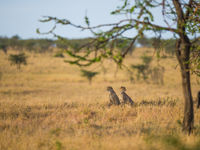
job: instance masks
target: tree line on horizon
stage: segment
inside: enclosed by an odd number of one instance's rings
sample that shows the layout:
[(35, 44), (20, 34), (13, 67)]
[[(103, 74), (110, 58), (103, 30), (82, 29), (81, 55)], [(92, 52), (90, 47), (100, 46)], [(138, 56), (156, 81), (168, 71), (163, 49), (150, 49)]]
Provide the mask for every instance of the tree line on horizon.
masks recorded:
[[(4, 53), (7, 53), (7, 50), (10, 49), (19, 51), (24, 50), (32, 52), (37, 52), (41, 53), (46, 52), (50, 52), (55, 48), (61, 49), (63, 50), (71, 48), (74, 52), (78, 52), (80, 48), (80, 47), (84, 46), (92, 40), (92, 38), (72, 39), (60, 39), (56, 40), (48, 39), (33, 39), (35, 38), (27, 39), (23, 39), (21, 38), (17, 35), (15, 35), (10, 38), (6, 37), (0, 36), (0, 50), (4, 51)], [(135, 47), (145, 47), (158, 49), (162, 49), (166, 52), (165, 53), (169, 54), (173, 56), (175, 54), (174, 52), (176, 41), (177, 40), (172, 38), (166, 39), (158, 39), (154, 37), (150, 38), (149, 38), (145, 36), (141, 38), (138, 38), (136, 43), (134, 47), (130, 53), (134, 50)], [(116, 48), (122, 51), (130, 44), (128, 40), (122, 39), (118, 39), (114, 46)], [(111, 42), (107, 45), (112, 44)]]

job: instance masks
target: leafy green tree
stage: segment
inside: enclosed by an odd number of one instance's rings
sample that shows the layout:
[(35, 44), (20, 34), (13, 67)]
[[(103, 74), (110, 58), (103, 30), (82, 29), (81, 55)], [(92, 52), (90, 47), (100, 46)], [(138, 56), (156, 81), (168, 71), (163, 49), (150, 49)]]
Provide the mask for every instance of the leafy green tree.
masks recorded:
[(27, 64), (27, 55), (26, 57), (25, 53), (20, 53), (18, 54), (12, 54), (9, 56), (9, 60), (11, 63), (11, 65), (16, 65), (18, 70), (20, 70), (22, 64), (25, 65)]
[[(200, 75), (200, 55), (191, 55), (191, 53), (198, 54), (200, 53), (200, 47), (197, 43), (199, 40), (198, 34), (200, 33), (200, 28), (199, 24), (200, 20), (200, 15), (199, 0), (137, 0), (133, 1), (129, 0), (122, 0), (123, 4), (116, 9), (110, 14), (117, 15), (124, 15), (125, 18), (115, 23), (96, 25), (98, 26), (92, 26), (87, 16), (86, 15), (85, 20), (86, 26), (81, 25), (77, 25), (70, 21), (66, 19), (60, 19), (53, 17), (48, 16), (40, 21), (44, 22), (48, 22), (52, 21), (56, 24), (59, 24), (68, 26), (72, 26), (79, 29), (91, 31), (94, 35), (94, 39), (90, 41), (89, 45), (93, 45), (87, 48), (86, 55), (81, 56), (70, 51), (67, 53), (74, 58), (74, 61), (67, 62), (81, 66), (87, 66), (100, 61), (105, 58), (111, 59), (115, 62), (120, 66), (122, 66), (123, 60), (128, 52), (133, 46), (137, 38), (142, 37), (146, 31), (153, 33), (155, 33), (155, 36), (160, 36), (164, 32), (169, 32), (173, 34), (176, 39), (176, 46), (175, 51), (177, 59), (179, 63), (182, 80), (182, 85), (184, 98), (185, 102), (184, 107), (183, 130), (190, 134), (193, 128), (194, 120), (193, 102), (191, 90), (190, 75), (191, 71), (196, 74)], [(130, 40), (130, 44), (126, 50), (122, 52), (116, 51), (111, 47), (110, 49), (106, 48), (107, 44), (111, 42), (115, 45), (116, 39), (125, 38)], [(155, 14), (152, 13), (153, 10), (157, 10), (160, 9), (163, 21), (155, 22)], [(60, 39), (62, 37), (54, 33), (55, 27), (47, 33), (53, 34)], [(136, 34), (131, 37), (126, 37), (127, 33), (131, 32)], [(89, 53), (95, 53), (95, 58), (91, 59)]]
[(81, 72), (82, 74), (81, 75), (86, 78), (88, 79), (90, 85), (92, 83), (92, 79), (98, 74), (98, 72), (94, 72), (82, 69)]

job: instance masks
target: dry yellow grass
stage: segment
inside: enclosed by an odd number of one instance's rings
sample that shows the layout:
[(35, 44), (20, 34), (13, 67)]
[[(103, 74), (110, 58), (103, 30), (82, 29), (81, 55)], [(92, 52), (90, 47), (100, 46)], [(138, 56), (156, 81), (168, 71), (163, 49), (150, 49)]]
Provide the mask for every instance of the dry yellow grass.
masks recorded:
[[(195, 130), (193, 135), (189, 136), (184, 135), (181, 131), (181, 126), (178, 122), (182, 120), (183, 114), (183, 101), (180, 75), (179, 70), (176, 66), (177, 62), (175, 58), (167, 58), (160, 61), (165, 68), (164, 84), (163, 86), (150, 83), (148, 84), (142, 81), (135, 81), (132, 85), (127, 78), (127, 72), (124, 70), (119, 70), (116, 78), (114, 78), (115, 65), (109, 61), (104, 62), (104, 66), (109, 70), (105, 75), (101, 74), (96, 76), (91, 86), (85, 79), (80, 76), (79, 68), (75, 66), (71, 66), (63, 62), (63, 59), (53, 57), (53, 54), (40, 54), (28, 53), (28, 66), (22, 67), (22, 71), (18, 71), (15, 66), (10, 66), (7, 56), (0, 52), (0, 70), (3, 74), (2, 80), (0, 80), (0, 150), (60, 150), (64, 149), (69, 150), (97, 150), (95, 149), (115, 150), (142, 149), (140, 150), (153, 149), (163, 150), (172, 149), (200, 149), (200, 110), (195, 109)], [(137, 104), (135, 107), (124, 106), (116, 107), (107, 107), (108, 95), (105, 88), (109, 85), (113, 87), (119, 95), (119, 87), (122, 85), (127, 87), (127, 92)], [(140, 62), (139, 56), (143, 54), (146, 49), (142, 48), (138, 48), (132, 55), (127, 57), (125, 64), (132, 64)], [(192, 77), (192, 89), (195, 100), (199, 86), (196, 82), (195, 77)], [(98, 64), (90, 67), (91, 70), (99, 71), (101, 68)], [(160, 106), (157, 102), (160, 101), (167, 102)], [(142, 101), (156, 102), (152, 104), (150, 103), (142, 103)], [(150, 55), (152, 55), (152, 50), (148, 50)], [(153, 65), (157, 64), (155, 59)]]

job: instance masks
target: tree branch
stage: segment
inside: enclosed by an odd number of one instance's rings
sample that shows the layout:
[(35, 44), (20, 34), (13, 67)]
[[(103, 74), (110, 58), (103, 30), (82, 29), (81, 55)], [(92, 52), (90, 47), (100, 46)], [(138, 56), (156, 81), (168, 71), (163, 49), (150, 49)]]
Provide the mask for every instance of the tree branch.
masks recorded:
[(189, 17), (191, 11), (193, 0), (190, 0), (188, 4), (187, 10), (185, 14), (185, 19), (187, 20)]
[[(150, 23), (151, 22), (136, 20), (138, 19), (128, 19), (120, 20), (119, 22), (115, 23), (103, 24), (91, 27), (91, 26), (84, 27), (84, 26), (74, 24), (69, 21), (65, 19), (59, 19), (55, 17), (51, 17), (47, 16), (47, 19), (43, 20), (40, 20), (43, 22), (52, 21), (52, 20), (56, 22), (56, 24), (69, 25), (73, 26), (73, 27), (82, 29), (83, 30), (90, 29), (88, 30), (92, 29), (96, 29), (99, 28), (112, 26), (119, 27), (120, 24), (128, 22), (127, 23), (129, 24), (135, 22), (138, 24), (147, 25), (155, 29), (162, 30), (171, 31), (175, 33), (179, 33), (178, 32), (176, 29), (169, 27), (165, 27)], [(134, 28), (134, 25), (131, 26)]]
[(131, 42), (129, 46), (124, 52), (122, 55), (123, 59), (129, 51), (130, 51), (134, 44), (139, 35), (138, 35), (134, 37)]
[(173, 3), (175, 7), (178, 18), (178, 20), (184, 20), (184, 14), (180, 3), (179, 0), (173, 0)]
[(132, 21), (134, 21), (140, 24), (147, 25), (148, 25), (155, 29), (169, 31), (176, 33), (178, 33), (177, 29), (168, 27), (165, 27), (153, 24), (149, 22), (141, 21), (132, 19)]

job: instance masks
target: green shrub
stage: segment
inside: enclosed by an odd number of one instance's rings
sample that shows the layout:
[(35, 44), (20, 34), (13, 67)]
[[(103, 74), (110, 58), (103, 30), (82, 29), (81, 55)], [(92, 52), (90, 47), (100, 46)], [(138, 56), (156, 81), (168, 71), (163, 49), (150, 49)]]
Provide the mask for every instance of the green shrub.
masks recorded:
[(92, 82), (93, 77), (94, 77), (99, 73), (97, 72), (88, 71), (83, 69), (81, 71), (81, 74), (82, 72), (81, 76), (86, 77), (91, 85)]
[(18, 54), (10, 54), (9, 59), (9, 60), (11, 63), (11, 65), (16, 65), (18, 70), (20, 70), (22, 64), (25, 65), (27, 64), (27, 55), (26, 57), (25, 53), (20, 53)]
[(56, 57), (64, 58), (64, 56), (62, 52), (60, 51), (58, 52), (53, 56)]

